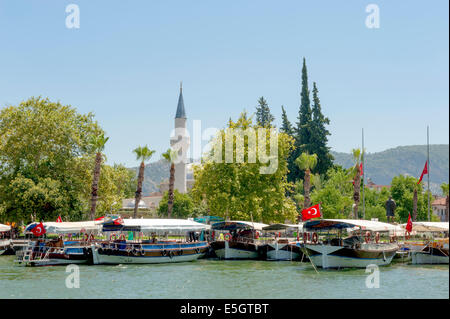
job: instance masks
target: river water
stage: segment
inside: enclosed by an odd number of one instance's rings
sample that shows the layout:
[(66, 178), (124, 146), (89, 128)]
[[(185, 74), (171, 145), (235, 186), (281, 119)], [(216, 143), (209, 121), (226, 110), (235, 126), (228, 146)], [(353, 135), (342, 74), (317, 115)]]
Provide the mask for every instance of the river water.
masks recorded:
[(186, 263), (153, 265), (79, 266), (79, 288), (66, 288), (66, 279), (74, 273), (66, 272), (66, 266), (40, 267), (22, 267), (13, 265), (14, 256), (0, 256), (0, 299), (9, 298), (175, 298), (281, 298), (285, 299), (298, 298), (443, 298), (449, 299), (449, 265), (417, 265), (395, 264), (385, 267), (380, 267), (379, 280), (379, 288), (366, 288), (366, 281), (368, 274), (364, 269), (332, 270), (320, 270), (318, 274), (309, 263), (264, 261), (226, 261), (206, 259)]

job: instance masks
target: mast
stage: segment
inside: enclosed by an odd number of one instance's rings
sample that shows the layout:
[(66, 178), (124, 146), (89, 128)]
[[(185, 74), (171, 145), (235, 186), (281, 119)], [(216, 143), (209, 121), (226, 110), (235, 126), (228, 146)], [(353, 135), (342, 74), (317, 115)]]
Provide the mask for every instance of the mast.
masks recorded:
[(429, 126), (427, 126), (427, 173), (428, 191), (428, 221), (432, 220), (430, 218), (430, 167), (429, 148)]
[(363, 219), (365, 219), (365, 181), (365, 160), (364, 141), (364, 128), (362, 128), (362, 167), (363, 175), (362, 173), (363, 183), (362, 185), (363, 189)]

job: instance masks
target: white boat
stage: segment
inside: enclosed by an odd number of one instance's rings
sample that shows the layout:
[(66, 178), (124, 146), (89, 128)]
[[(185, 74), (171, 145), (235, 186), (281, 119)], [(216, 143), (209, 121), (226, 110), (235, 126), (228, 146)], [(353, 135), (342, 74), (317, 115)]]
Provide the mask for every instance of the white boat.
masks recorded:
[[(203, 257), (207, 252), (209, 248), (209, 244), (205, 241), (179, 241), (157, 240), (155, 235), (160, 235), (167, 236), (168, 234), (179, 235), (184, 235), (188, 232), (202, 232), (210, 227), (207, 225), (188, 220), (176, 219), (124, 219), (122, 225), (116, 225), (113, 223), (105, 223), (102, 230), (105, 232), (114, 232), (114, 236), (122, 232), (122, 239), (111, 240), (106, 242), (96, 243), (91, 246), (93, 264), (145, 264), (168, 263), (192, 261)], [(137, 232), (150, 234), (155, 236), (152, 240), (126, 240), (123, 232)]]
[[(384, 266), (390, 264), (395, 254), (399, 247), (396, 243), (383, 243), (378, 240), (379, 232), (389, 232), (393, 225), (373, 221), (359, 220), (320, 219), (307, 221), (303, 224), (304, 238), (302, 249), (306, 255), (315, 266), (325, 268), (364, 268), (370, 265)], [(337, 231), (337, 233), (332, 239), (323, 239), (319, 237), (318, 232), (324, 232)], [(344, 239), (341, 234), (349, 230), (352, 230), (353, 235)], [(312, 236), (307, 236), (305, 232), (313, 232)], [(374, 243), (371, 238), (377, 238)], [(359, 233), (355, 230), (358, 229)]]
[(279, 224), (272, 224), (262, 228), (264, 232), (275, 234), (275, 239), (266, 243), (260, 247), (260, 249), (265, 257), (266, 260), (277, 261), (286, 261), (299, 260), (302, 258), (303, 254), (297, 241), (289, 241), (286, 235), (286, 231), (289, 229), (294, 230), (297, 234), (300, 234), (301, 225)]
[(0, 224), (0, 255), (4, 254), (6, 252), (10, 249), (11, 249), (11, 240), (8, 238), (6, 237), (10, 236), (6, 234), (11, 231), (11, 226), (2, 224)]
[(268, 225), (260, 223), (256, 223), (244, 221), (228, 221), (224, 222), (219, 222), (211, 225), (211, 229), (214, 233), (214, 238), (210, 245), (219, 259), (258, 259), (260, 255), (259, 248), (260, 244), (257, 240), (262, 229)]

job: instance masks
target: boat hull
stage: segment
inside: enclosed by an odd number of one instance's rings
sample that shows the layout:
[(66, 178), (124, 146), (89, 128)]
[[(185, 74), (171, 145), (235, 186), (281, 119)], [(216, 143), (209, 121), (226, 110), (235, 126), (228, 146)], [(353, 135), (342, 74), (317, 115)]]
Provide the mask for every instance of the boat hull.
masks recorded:
[(421, 251), (417, 251), (411, 252), (412, 264), (449, 264), (449, 260), (448, 249), (442, 249), (432, 248), (428, 247)]
[(151, 245), (144, 245), (142, 249), (125, 250), (96, 247), (92, 246), (92, 260), (93, 264), (153, 264), (166, 263), (187, 262), (196, 260), (205, 256), (208, 250), (208, 244), (206, 243), (201, 243), (182, 245), (158, 245), (158, 248), (155, 247), (152, 249)]
[(292, 244), (283, 244), (271, 243), (266, 245), (263, 249), (265, 248), (266, 252), (266, 260), (275, 261), (285, 261), (300, 260), (302, 253), (300, 247), (296, 245)]
[(216, 255), (219, 259), (259, 259), (258, 246), (253, 243), (235, 242), (221, 241), (211, 242), (211, 247), (212, 247)]
[(385, 249), (375, 249), (368, 247), (359, 249), (355, 249), (338, 246), (305, 244), (303, 249), (309, 258), (315, 266), (323, 268), (365, 268), (370, 265), (384, 266), (389, 265), (392, 261), (398, 248), (396, 245), (391, 245)]

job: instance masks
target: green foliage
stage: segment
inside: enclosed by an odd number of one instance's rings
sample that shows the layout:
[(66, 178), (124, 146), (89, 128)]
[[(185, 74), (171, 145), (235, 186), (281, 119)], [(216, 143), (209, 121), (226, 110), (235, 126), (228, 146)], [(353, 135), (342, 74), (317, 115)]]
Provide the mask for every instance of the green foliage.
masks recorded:
[[(293, 138), (283, 133), (274, 133), (278, 141), (278, 165), (276, 171), (272, 174), (261, 174), (259, 169), (269, 164), (261, 163), (258, 158), (255, 163), (248, 163), (248, 139), (244, 138), (244, 163), (225, 163), (223, 158), (223, 163), (216, 163), (213, 150), (222, 146), (222, 156), (225, 152), (225, 140), (224, 136), (225, 130), (221, 130), (213, 142), (212, 152), (206, 156), (202, 165), (194, 167), (195, 184), (192, 190), (194, 200), (198, 203), (205, 200), (209, 208), (210, 214), (234, 220), (250, 220), (266, 222), (283, 222), (287, 219), (292, 221), (296, 220), (296, 211), (294, 203), (291, 199), (285, 197), (286, 191), (292, 187), (286, 180), (287, 166), (287, 158), (293, 143)], [(256, 128), (244, 112), (236, 122), (230, 121), (229, 128), (246, 130)], [(270, 129), (266, 127), (266, 136), (270, 136)], [(233, 151), (235, 156), (237, 151), (234, 142)], [(269, 138), (267, 138), (266, 149), (269, 149)]]
[(428, 220), (428, 211), (427, 192), (423, 192), (422, 185), (417, 185), (418, 179), (411, 176), (400, 175), (393, 178), (391, 184), (391, 193), (393, 198), (396, 202), (397, 207), (395, 214), (396, 221), (406, 223), (410, 212), (412, 215), (413, 207), (413, 195), (415, 187), (419, 187), (418, 191), (417, 212), (417, 221), (424, 221)]
[[(184, 219), (190, 217), (195, 217), (194, 207), (195, 207), (192, 199), (190, 195), (188, 194), (179, 193), (177, 190), (174, 190), (174, 196), (172, 216), (174, 218), (180, 218)], [(168, 192), (165, 192), (159, 204), (158, 212), (159, 216), (167, 218), (168, 210)]]
[(292, 126), (292, 125), (288, 119), (286, 112), (283, 106), (281, 106), (282, 110), (282, 125), (280, 129), (280, 131), (289, 135), (292, 136), (294, 135), (294, 130)]
[(317, 165), (318, 159), (317, 155), (315, 154), (302, 153), (296, 160), (295, 162), (300, 169), (304, 171), (307, 170), (312, 170)]
[(149, 160), (151, 160), (150, 159), (156, 151), (152, 150), (146, 145), (143, 147), (140, 146), (133, 150), (133, 153), (135, 153), (137, 160), (142, 161), (140, 162), (145, 162)]
[(262, 127), (267, 127), (271, 126), (275, 118), (274, 117), (271, 113), (268, 105), (266, 99), (265, 101), (264, 97), (260, 97), (258, 101), (258, 105), (256, 108), (256, 120), (258, 125)]
[(162, 156), (168, 163), (172, 163), (176, 160), (177, 156), (177, 151), (170, 149), (169, 149), (164, 153), (163, 152)]

